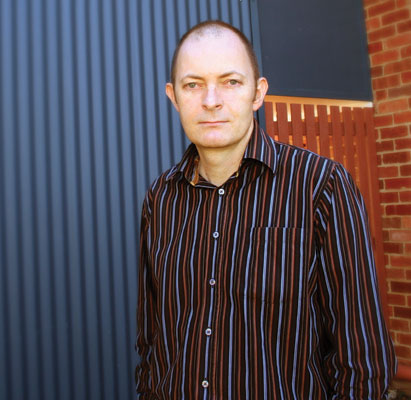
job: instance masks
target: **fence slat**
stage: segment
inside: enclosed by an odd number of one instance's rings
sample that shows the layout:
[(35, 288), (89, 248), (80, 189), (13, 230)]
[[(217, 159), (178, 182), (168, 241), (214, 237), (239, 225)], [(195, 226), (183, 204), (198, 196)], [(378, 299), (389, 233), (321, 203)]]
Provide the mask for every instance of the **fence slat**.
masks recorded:
[(292, 135), (293, 145), (300, 147), (303, 147), (303, 139), (304, 129), (301, 112), (301, 105), (299, 104), (291, 104), (291, 115)]
[(333, 145), (333, 153), (334, 159), (344, 165), (344, 153), (342, 133), (341, 118), (341, 114), (338, 106), (331, 106), (330, 109), (331, 117)]
[(270, 135), (274, 140), (275, 136), (274, 124), (273, 111), (274, 103), (270, 102), (265, 102), (264, 104), (265, 108), (266, 120), (266, 128), (268, 135)]
[(318, 112), (319, 125), (320, 145), (320, 151), (322, 155), (326, 157), (330, 157), (330, 151), (329, 128), (327, 111), (327, 107), (323, 105), (319, 105), (317, 108)]
[(347, 162), (345, 166), (355, 180), (356, 178), (355, 161), (354, 154), (354, 131), (352, 119), (351, 114), (351, 109), (347, 107), (343, 107), (342, 111), (343, 115), (344, 131), (345, 141), (345, 145)]
[(317, 125), (314, 112), (314, 105), (304, 105), (304, 110), (306, 126), (307, 148), (313, 152), (318, 153), (317, 146)]
[(364, 118), (362, 109), (358, 108), (354, 108), (353, 111), (354, 123), (356, 135), (357, 143), (356, 149), (358, 160), (359, 187), (367, 205), (370, 203), (370, 197), (369, 182), (370, 180), (368, 174), (368, 165), (369, 165), (367, 157), (365, 134), (366, 136)]
[(276, 103), (277, 116), (278, 128), (278, 135), (279, 139), (278, 140), (285, 143), (289, 143), (289, 131), (288, 127), (289, 127), (288, 121), (287, 106), (285, 103)]

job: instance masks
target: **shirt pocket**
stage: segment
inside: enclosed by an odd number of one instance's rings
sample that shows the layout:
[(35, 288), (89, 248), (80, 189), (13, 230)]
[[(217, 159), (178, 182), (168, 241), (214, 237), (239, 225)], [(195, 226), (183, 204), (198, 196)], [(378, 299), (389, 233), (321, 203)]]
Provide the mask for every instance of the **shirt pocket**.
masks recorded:
[(236, 272), (238, 296), (247, 298), (258, 303), (290, 303), (290, 300), (300, 298), (306, 279), (305, 257), (304, 230), (300, 228), (278, 227), (254, 227), (245, 230), (242, 235), (242, 239), (238, 249), (239, 256), (234, 266)]

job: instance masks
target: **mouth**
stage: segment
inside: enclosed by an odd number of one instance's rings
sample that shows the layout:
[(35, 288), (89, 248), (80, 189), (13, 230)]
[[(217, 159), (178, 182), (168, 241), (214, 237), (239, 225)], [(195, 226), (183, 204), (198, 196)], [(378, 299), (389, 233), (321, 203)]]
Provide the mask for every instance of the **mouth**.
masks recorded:
[(202, 121), (198, 122), (202, 125), (207, 126), (219, 125), (222, 124), (229, 122), (227, 121), (222, 121), (218, 120), (220, 121)]

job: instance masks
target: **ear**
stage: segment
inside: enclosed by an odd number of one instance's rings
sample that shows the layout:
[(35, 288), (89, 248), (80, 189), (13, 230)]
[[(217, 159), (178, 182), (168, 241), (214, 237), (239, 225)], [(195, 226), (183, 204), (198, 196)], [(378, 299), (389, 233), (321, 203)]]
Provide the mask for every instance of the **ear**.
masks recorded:
[(172, 83), (168, 82), (166, 85), (165, 90), (166, 94), (173, 104), (177, 111), (178, 112), (179, 112), (179, 108), (176, 99), (174, 88)]
[(253, 111), (257, 111), (262, 105), (266, 94), (268, 89), (268, 83), (265, 77), (260, 77), (257, 82), (257, 84), (255, 96), (253, 103)]

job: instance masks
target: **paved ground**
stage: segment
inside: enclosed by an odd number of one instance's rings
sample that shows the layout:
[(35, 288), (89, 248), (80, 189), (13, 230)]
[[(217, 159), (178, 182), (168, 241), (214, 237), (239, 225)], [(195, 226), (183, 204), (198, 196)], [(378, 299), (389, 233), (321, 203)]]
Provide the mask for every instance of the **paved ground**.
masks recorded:
[(391, 385), (390, 395), (389, 399), (396, 400), (411, 400), (411, 383), (410, 381), (406, 381), (394, 380)]

